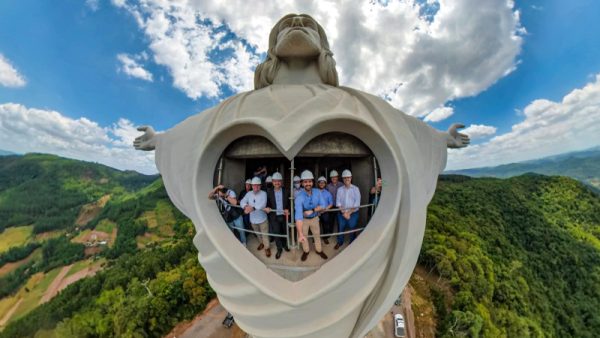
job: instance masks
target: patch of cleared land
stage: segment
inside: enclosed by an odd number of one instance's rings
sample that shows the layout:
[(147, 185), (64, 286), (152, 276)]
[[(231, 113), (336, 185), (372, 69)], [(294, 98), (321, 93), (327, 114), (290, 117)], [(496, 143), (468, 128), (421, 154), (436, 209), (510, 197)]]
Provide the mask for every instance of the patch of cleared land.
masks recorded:
[(32, 276), (22, 288), (13, 296), (3, 298), (0, 302), (0, 324), (4, 322), (4, 325), (0, 325), (0, 329), (10, 322), (22, 317), (34, 309), (41, 304), (48, 301), (69, 285), (85, 277), (92, 276), (100, 270), (101, 270), (106, 261), (105, 259), (100, 259), (95, 261), (89, 260), (80, 261), (68, 266), (55, 268), (47, 273), (38, 273)]
[(174, 236), (173, 227), (175, 223), (175, 219), (172, 208), (171, 204), (165, 201), (158, 201), (155, 209), (157, 226), (158, 226), (158, 235), (165, 237), (170, 237)]
[(107, 233), (111, 233), (116, 226), (117, 226), (116, 223), (107, 219), (104, 219), (100, 221), (95, 228), (95, 230)]
[(29, 256), (21, 260), (14, 262), (7, 263), (0, 267), (0, 277), (2, 277), (10, 273), (15, 270), (19, 267), (33, 260), (41, 260), (42, 256), (42, 250), (43, 249), (39, 248), (35, 250), (29, 255)]
[(93, 269), (95, 267), (100, 267), (104, 265), (102, 264), (105, 264), (107, 260), (105, 258), (101, 258), (96, 260), (90, 259), (79, 261), (73, 264), (73, 265), (66, 275), (65, 278), (67, 278), (79, 272), (80, 271)]
[(79, 243), (94, 242), (99, 242), (104, 240), (108, 241), (110, 239), (111, 235), (105, 232), (95, 230), (91, 230), (87, 229), (78, 234), (78, 235), (71, 240), (71, 242)]
[(0, 252), (6, 251), (13, 247), (20, 246), (26, 243), (32, 236), (33, 225), (28, 226), (10, 227), (5, 229), (4, 232), (0, 233)]
[(41, 272), (31, 276), (24, 286), (19, 289), (15, 295), (3, 298), (0, 302), (0, 317), (4, 320), (5, 324), (20, 318), (38, 306), (39, 301), (50, 284), (60, 272), (61, 267), (54, 269), (45, 274)]
[(80, 226), (85, 225), (95, 218), (106, 204), (110, 198), (110, 195), (103, 195), (99, 200), (82, 206), (79, 214), (77, 220), (76, 218), (75, 224)]
[(157, 225), (156, 215), (155, 211), (145, 211), (139, 218), (140, 220), (145, 221), (148, 228), (151, 229), (156, 228), (158, 224)]
[(35, 235), (35, 241), (42, 242), (49, 239), (58, 237), (64, 234), (66, 232), (63, 230), (54, 230), (52, 231), (40, 233)]
[(141, 249), (141, 248), (145, 248), (149, 243), (161, 241), (163, 238), (153, 233), (146, 232), (144, 235), (136, 237), (137, 247)]

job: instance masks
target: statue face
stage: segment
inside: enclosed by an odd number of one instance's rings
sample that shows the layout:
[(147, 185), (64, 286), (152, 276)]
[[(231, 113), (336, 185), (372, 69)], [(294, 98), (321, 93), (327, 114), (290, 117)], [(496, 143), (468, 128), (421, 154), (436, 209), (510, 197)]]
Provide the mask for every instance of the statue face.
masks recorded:
[(318, 32), (318, 26), (315, 21), (308, 17), (300, 15), (288, 18), (282, 21), (279, 25), (279, 32), (277, 36), (277, 42), (275, 48), (275, 52), (278, 57), (289, 58), (313, 58), (319, 55), (321, 50), (320, 36)]

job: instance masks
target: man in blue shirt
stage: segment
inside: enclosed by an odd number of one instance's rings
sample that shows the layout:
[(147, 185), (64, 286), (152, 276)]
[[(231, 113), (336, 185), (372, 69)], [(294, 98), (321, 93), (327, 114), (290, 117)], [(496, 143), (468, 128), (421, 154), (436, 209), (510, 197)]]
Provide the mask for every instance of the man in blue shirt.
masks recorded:
[(315, 251), (324, 259), (328, 259), (327, 255), (322, 251), (320, 235), (319, 212), (323, 210), (326, 205), (318, 189), (313, 189), (313, 183), (314, 177), (310, 171), (304, 170), (301, 175), (303, 189), (299, 192), (295, 201), (295, 218), (299, 242), (302, 244), (303, 252), (301, 260), (305, 261), (309, 253), (309, 245), (307, 237), (310, 229), (314, 237)]
[(328, 237), (324, 236), (331, 234), (333, 229), (333, 220), (332, 213), (327, 211), (327, 210), (332, 208), (334, 204), (332, 195), (326, 188), (327, 180), (324, 176), (320, 176), (317, 181), (319, 192), (322, 196), (325, 202), (324, 211), (320, 213), (321, 232), (323, 236), (323, 241), (327, 246), (329, 243)]

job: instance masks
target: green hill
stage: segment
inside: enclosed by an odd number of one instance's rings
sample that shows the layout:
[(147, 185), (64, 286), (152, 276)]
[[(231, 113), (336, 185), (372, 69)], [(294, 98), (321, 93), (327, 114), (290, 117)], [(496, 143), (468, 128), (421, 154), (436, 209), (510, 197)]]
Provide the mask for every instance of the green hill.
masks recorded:
[(117, 196), (138, 190), (157, 179), (156, 175), (150, 176), (131, 171), (121, 171), (102, 165), (63, 158), (54, 155), (40, 154), (29, 154), (22, 156), (0, 156), (0, 234), (6, 227), (33, 225), (33, 232), (38, 233), (58, 229), (64, 229), (74, 225), (76, 219), (83, 205), (95, 201), (108, 194)]
[[(440, 283), (427, 283), (427, 298), (434, 309), (432, 318), (437, 336), (502, 337), (593, 337), (600, 328), (600, 197), (580, 182), (569, 178), (528, 174), (507, 179), (466, 177), (454, 175), (442, 176), (428, 211), (427, 226), (419, 263), (420, 269), (436, 276)], [(193, 225), (169, 201), (161, 180), (94, 164), (68, 160), (46, 155), (27, 155), (19, 158), (8, 156), (0, 161), (0, 206), (12, 205), (13, 209), (32, 219), (27, 222), (6, 223), (10, 227), (36, 223), (44, 213), (29, 215), (22, 205), (27, 201), (42, 203), (49, 209), (56, 205), (49, 196), (33, 196), (32, 189), (43, 183), (54, 188), (39, 187), (39, 194), (50, 194), (55, 191), (78, 202), (66, 206), (80, 210), (83, 205), (109, 193), (113, 196), (93, 218), (78, 230), (72, 227), (77, 211), (61, 227), (66, 233), (51, 241), (16, 247), (0, 257), (0, 262), (22, 259), (35, 250), (41, 250), (42, 258), (3, 278), (0, 283), (7, 293), (21, 285), (32, 269), (41, 271), (74, 262), (81, 257), (81, 246), (65, 239), (79, 237), (84, 229), (118, 230), (114, 244), (96, 255), (109, 259), (106, 268), (97, 274), (74, 283), (50, 300), (13, 321), (0, 333), (0, 337), (66, 337), (163, 336), (181, 320), (193, 318), (214, 295), (197, 260), (197, 252), (191, 241), (194, 234)], [(21, 203), (3, 203), (17, 198)], [(7, 281), (17, 286), (9, 289)]]
[(464, 176), (446, 176), (441, 178), (434, 198), (429, 208), (426, 232), (419, 263), (438, 275), (451, 286), (452, 296), (448, 297), (436, 287), (431, 288), (435, 299), (438, 336), (503, 337), (594, 337), (600, 330), (600, 228), (600, 198), (584, 185), (567, 177), (549, 177), (533, 174), (529, 174), (504, 180), (491, 178), (472, 179)]
[(530, 172), (548, 175), (556, 175), (572, 177), (591, 186), (600, 191), (600, 148), (596, 147), (588, 150), (577, 152), (572, 152), (560, 155), (529, 161), (509, 164), (492, 167), (488, 167), (448, 171), (447, 174), (455, 174), (466, 175), (476, 177), (493, 177), (506, 178), (519, 175)]

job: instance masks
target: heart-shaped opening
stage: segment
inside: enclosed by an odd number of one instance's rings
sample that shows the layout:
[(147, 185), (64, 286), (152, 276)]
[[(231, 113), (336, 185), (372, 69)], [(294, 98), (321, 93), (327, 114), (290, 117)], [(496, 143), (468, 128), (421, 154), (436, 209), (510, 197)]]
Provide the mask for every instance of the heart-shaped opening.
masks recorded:
[[(347, 133), (332, 132), (313, 137), (291, 160), (284, 156), (274, 144), (265, 137), (253, 135), (239, 137), (229, 144), (221, 155), (214, 172), (213, 181), (215, 187), (221, 185), (225, 187), (212, 192), (224, 221), (222, 225), (231, 227), (232, 246), (237, 240), (248, 248), (248, 254), (253, 256), (282, 277), (293, 282), (301, 280), (325, 267), (346, 249), (355, 238), (368, 229), (369, 220), (373, 217), (381, 194), (381, 177), (377, 160), (369, 147), (359, 139)], [(312, 186), (315, 190), (305, 187), (304, 183), (310, 184), (310, 180), (300, 182), (301, 186), (294, 185), (294, 176), (300, 177), (306, 169), (313, 175)], [(301, 219), (308, 235), (306, 243), (301, 242), (294, 220)], [(324, 211), (316, 213), (308, 197), (314, 192)], [(255, 177), (260, 178), (262, 183), (254, 185), (245, 183)], [(352, 174), (351, 183), (343, 178), (348, 173)], [(331, 172), (337, 172), (337, 177), (331, 177)], [(298, 199), (307, 201), (304, 205)]]

